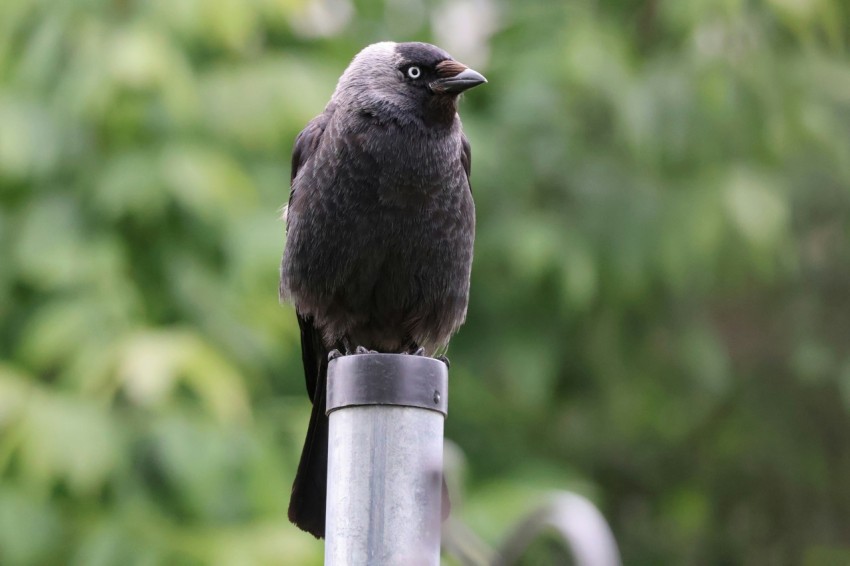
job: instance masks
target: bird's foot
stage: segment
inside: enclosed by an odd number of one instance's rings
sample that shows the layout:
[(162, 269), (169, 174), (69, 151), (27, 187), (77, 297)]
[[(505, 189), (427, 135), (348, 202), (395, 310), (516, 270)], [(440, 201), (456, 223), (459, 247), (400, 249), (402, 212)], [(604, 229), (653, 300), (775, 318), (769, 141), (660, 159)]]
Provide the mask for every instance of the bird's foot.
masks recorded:
[(331, 350), (328, 354), (328, 360), (329, 362), (341, 357), (350, 355), (371, 354), (375, 354), (380, 353), (374, 350), (370, 350), (362, 346), (358, 346), (352, 350), (347, 348), (346, 349), (345, 353), (343, 353), (338, 349)]
[[(419, 346), (415, 351), (409, 352), (405, 352), (405, 354), (416, 356), (426, 356), (425, 348)], [(448, 358), (444, 355), (440, 355), (433, 358), (444, 363), (448, 369), (450, 367), (450, 362)]]

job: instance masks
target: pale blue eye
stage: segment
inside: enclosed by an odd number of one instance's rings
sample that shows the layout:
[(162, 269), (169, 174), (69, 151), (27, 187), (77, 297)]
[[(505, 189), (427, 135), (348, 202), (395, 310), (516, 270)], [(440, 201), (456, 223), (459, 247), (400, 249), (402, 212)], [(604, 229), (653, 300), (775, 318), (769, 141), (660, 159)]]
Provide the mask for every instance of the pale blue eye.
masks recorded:
[(407, 70), (407, 75), (412, 79), (416, 79), (420, 77), (421, 75), (421, 70), (416, 66), (412, 66)]

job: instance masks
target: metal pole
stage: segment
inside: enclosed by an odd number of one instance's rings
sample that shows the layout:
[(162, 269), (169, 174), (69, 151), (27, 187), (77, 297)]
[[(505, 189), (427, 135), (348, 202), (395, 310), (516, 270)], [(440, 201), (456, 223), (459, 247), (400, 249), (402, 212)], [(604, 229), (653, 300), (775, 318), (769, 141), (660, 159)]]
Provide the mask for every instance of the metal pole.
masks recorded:
[(443, 428), (447, 407), (448, 372), (444, 362), (427, 357), (395, 354), (360, 354), (340, 357), (330, 362), (328, 370), (327, 408), (329, 416), (329, 449), (325, 566), (439, 566), (440, 548)]

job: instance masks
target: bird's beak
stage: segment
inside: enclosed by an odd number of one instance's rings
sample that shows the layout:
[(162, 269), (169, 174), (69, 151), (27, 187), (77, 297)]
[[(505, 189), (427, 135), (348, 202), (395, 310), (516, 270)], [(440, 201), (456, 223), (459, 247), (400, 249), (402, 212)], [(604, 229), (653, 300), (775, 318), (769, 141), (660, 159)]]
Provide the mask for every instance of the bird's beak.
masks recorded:
[(430, 83), (430, 87), (432, 91), (438, 94), (458, 94), (466, 90), (487, 82), (484, 76), (460, 63), (452, 60), (448, 60), (440, 63), (435, 67), (440, 78)]

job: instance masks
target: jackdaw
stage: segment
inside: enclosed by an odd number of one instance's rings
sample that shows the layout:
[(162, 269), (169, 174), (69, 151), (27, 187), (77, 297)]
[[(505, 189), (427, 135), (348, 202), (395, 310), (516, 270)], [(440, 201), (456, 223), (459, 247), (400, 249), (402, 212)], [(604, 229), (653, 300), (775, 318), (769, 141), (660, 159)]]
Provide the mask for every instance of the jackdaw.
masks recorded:
[(469, 183), (471, 155), (457, 112), (459, 94), (486, 81), (482, 75), (451, 58), (446, 52), (430, 44), (382, 42), (364, 48), (344, 71), (324, 112), (307, 124), (296, 140), (292, 156), (291, 191), (285, 213), (287, 236), (280, 272), (280, 297), (294, 304), (301, 333), (302, 357), (308, 394), (314, 406), (287, 513), (292, 523), (320, 538), (324, 536), (328, 453), (328, 419), (325, 413), (328, 355), (335, 350), (351, 354), (362, 351), (438, 355), (466, 317), (476, 215)]

